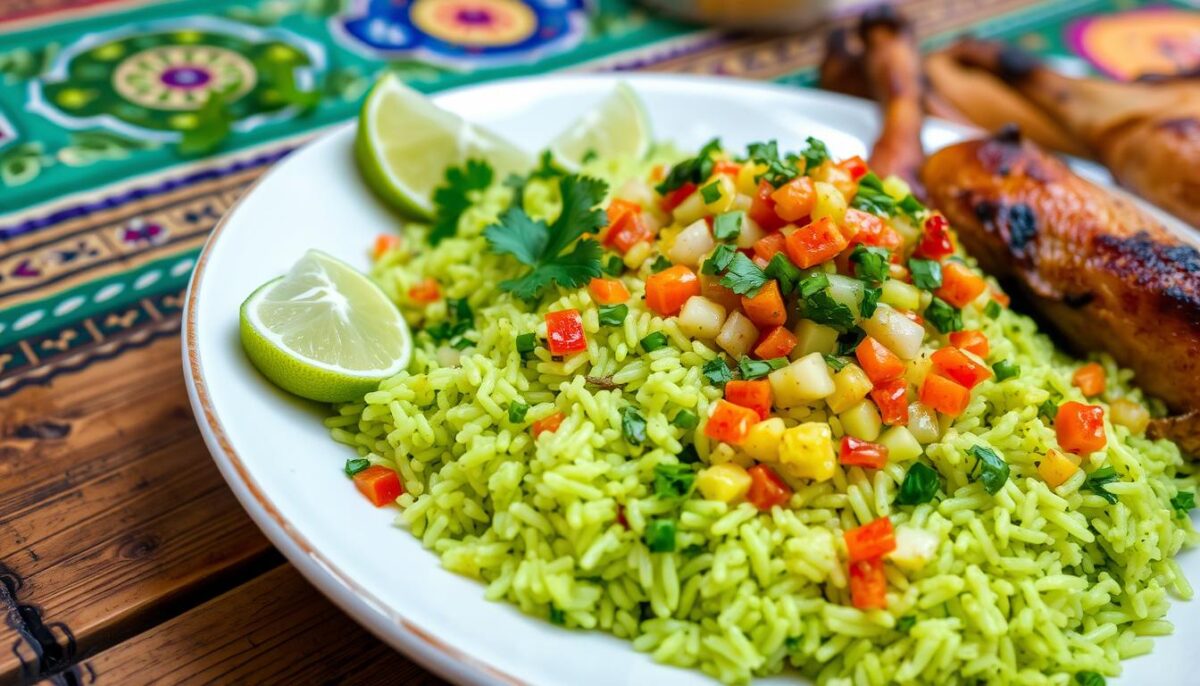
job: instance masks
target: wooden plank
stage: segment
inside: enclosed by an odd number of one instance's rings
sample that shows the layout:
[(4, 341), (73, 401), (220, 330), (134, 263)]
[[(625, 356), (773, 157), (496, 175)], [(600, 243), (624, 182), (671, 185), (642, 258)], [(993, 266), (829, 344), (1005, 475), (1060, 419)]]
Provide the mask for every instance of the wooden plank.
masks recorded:
[(96, 655), (83, 667), (95, 675), (97, 684), (287, 684), (441, 684), (445, 683), (367, 633), (311, 587), (291, 565), (285, 564), (247, 583)]
[[(178, 338), (168, 338), (137, 351), (0, 400), (0, 542), (0, 564), (16, 592), (8, 604), (33, 608), (45, 625), (57, 627), (47, 651), (62, 651), (66, 661), (120, 640), (216, 592), (279, 558), (237, 503), (212, 462), (193, 422), (182, 379)], [(0, 683), (8, 683), (29, 655), (6, 649), (16, 637), (0, 635)]]

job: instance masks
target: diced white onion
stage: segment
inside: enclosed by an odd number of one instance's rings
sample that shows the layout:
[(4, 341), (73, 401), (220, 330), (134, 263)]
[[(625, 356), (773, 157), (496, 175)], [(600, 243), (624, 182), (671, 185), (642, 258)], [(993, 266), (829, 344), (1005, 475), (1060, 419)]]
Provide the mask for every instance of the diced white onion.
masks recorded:
[(814, 353), (797, 360), (782, 368), (771, 372), (768, 377), (772, 388), (774, 404), (779, 407), (793, 407), (825, 398), (834, 392), (835, 386), (828, 366), (821, 353)]
[(941, 437), (941, 432), (936, 411), (918, 402), (912, 402), (908, 409), (909, 417), (907, 427), (910, 433), (920, 444), (924, 445), (936, 442)]
[(870, 335), (901, 358), (907, 360), (912, 359), (918, 355), (925, 335), (924, 327), (887, 305), (880, 304), (873, 315), (861, 323), (862, 328)]
[(676, 237), (667, 255), (672, 262), (694, 268), (698, 267), (703, 258), (714, 249), (715, 243), (711, 231), (704, 220), (697, 220), (680, 231)]
[(702, 296), (692, 296), (685, 303), (677, 318), (681, 331), (685, 334), (694, 338), (709, 339), (718, 335), (726, 319), (726, 311), (724, 307)]
[(715, 340), (718, 346), (734, 358), (739, 358), (747, 353), (757, 340), (759, 333), (757, 328), (750, 319), (738, 311), (734, 310), (725, 321)]

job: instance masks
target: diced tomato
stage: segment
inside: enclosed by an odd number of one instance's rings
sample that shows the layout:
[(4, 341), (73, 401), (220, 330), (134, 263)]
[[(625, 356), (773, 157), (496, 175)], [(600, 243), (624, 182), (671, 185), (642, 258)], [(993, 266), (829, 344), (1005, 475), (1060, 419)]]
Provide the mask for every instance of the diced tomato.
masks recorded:
[(766, 419), (770, 413), (772, 402), (772, 394), (770, 382), (764, 378), (759, 380), (731, 380), (726, 383), (725, 392), (725, 399), (738, 406), (754, 410), (760, 419)]
[(882, 383), (896, 379), (904, 374), (905, 366), (902, 360), (879, 341), (870, 336), (865, 336), (856, 348), (855, 353), (860, 365), (873, 384), (877, 386)]
[(856, 155), (845, 159), (838, 163), (837, 167), (843, 170), (849, 175), (852, 180), (857, 181), (867, 174), (869, 170), (868, 166), (861, 156)]
[(948, 261), (942, 266), (943, 284), (934, 292), (937, 296), (954, 306), (960, 308), (964, 307), (972, 302), (987, 289), (987, 285), (983, 278), (973, 272), (965, 265), (958, 262)]
[(705, 427), (705, 434), (712, 439), (736, 445), (741, 443), (745, 439), (750, 427), (761, 419), (759, 413), (755, 410), (735, 404), (726, 400), (717, 400), (710, 414)]
[(1095, 362), (1082, 365), (1073, 375), (1072, 383), (1081, 390), (1085, 397), (1093, 397), (1101, 394), (1106, 388), (1106, 373), (1103, 366)]
[(884, 247), (890, 250), (894, 250), (903, 244), (903, 237), (893, 228), (885, 223), (883, 219), (875, 215), (852, 208), (846, 210), (843, 222), (843, 230), (849, 240), (849, 245), (862, 244), (870, 246)]
[(391, 503), (404, 492), (403, 486), (396, 471), (380, 465), (373, 465), (353, 475), (353, 480), (356, 487), (372, 504), (378, 507)]
[(612, 247), (624, 254), (635, 244), (652, 240), (654, 235), (648, 228), (642, 218), (640, 205), (620, 199), (615, 199), (610, 204), (607, 210), (608, 220), (608, 227), (605, 232), (603, 241), (604, 245)]
[(849, 560), (855, 562), (881, 557), (897, 549), (894, 529), (889, 517), (884, 516), (862, 526), (848, 530), (844, 534)]
[(1068, 401), (1059, 407), (1055, 420), (1055, 429), (1059, 445), (1065, 451), (1082, 455), (1086, 455), (1104, 448), (1106, 444), (1103, 422), (1104, 412), (1103, 407)]
[(395, 249), (400, 246), (401, 240), (399, 236), (392, 234), (380, 234), (376, 236), (372, 252), (373, 258), (377, 260), (385, 254)]
[(721, 160), (714, 163), (713, 173), (717, 175), (723, 175), (735, 177), (738, 175), (742, 167), (739, 163), (727, 160)]
[(920, 399), (923, 404), (937, 411), (952, 417), (959, 417), (970, 402), (970, 391), (964, 386), (952, 380), (935, 373), (931, 372), (927, 374), (920, 390)]
[(584, 350), (588, 347), (580, 312), (575, 309), (546, 312), (545, 318), (547, 329), (548, 347), (552, 355), (563, 355)]
[(760, 227), (767, 231), (777, 231), (787, 223), (777, 215), (775, 209), (775, 204), (771, 197), (775, 189), (769, 182), (763, 179), (759, 184), (758, 190), (747, 213)]
[(907, 397), (907, 382), (902, 378), (898, 378), (875, 385), (870, 394), (879, 410), (883, 423), (889, 425), (907, 425), (909, 415)]
[(788, 356), (798, 343), (796, 336), (784, 326), (776, 326), (769, 329), (761, 336), (754, 349), (754, 355), (760, 359), (770, 359)]
[(748, 502), (761, 510), (766, 511), (777, 505), (785, 505), (790, 499), (794, 492), (773, 469), (763, 464), (757, 464), (747, 470), (751, 478), (751, 483), (746, 497)]
[(439, 286), (436, 280), (432, 278), (427, 278), (410, 287), (408, 291), (409, 299), (414, 302), (426, 304), (435, 302), (441, 298)]
[(788, 256), (798, 267), (805, 269), (832, 259), (848, 245), (847, 240), (828, 217), (823, 218), (799, 228), (787, 236), (785, 244)]
[(785, 236), (780, 233), (773, 233), (765, 236), (754, 243), (753, 248), (755, 256), (763, 259), (769, 261), (777, 254), (785, 250)]
[(984, 365), (974, 361), (958, 349), (952, 346), (946, 346), (935, 351), (931, 356), (932, 368), (938, 373), (969, 389), (973, 388), (980, 383), (992, 376), (992, 372)]
[(688, 198), (693, 193), (698, 189), (697, 184), (690, 182), (685, 182), (683, 185), (665, 194), (661, 199), (660, 206), (665, 212), (671, 212)]
[(787, 311), (777, 281), (769, 280), (754, 297), (742, 296), (741, 301), (742, 308), (748, 318), (759, 327), (779, 326), (785, 323), (787, 319)]
[(812, 180), (806, 176), (798, 176), (777, 189), (770, 195), (775, 204), (775, 213), (782, 219), (788, 222), (794, 222), (810, 215), (815, 204), (816, 195)]
[(542, 419), (534, 421), (530, 427), (531, 434), (536, 439), (541, 433), (548, 432), (553, 432), (557, 430), (565, 418), (564, 412), (557, 411), (556, 412)]
[(941, 260), (954, 252), (954, 247), (952, 239), (949, 233), (949, 223), (942, 214), (933, 214), (925, 220), (922, 238), (914, 251), (915, 256), (928, 259)]
[(873, 469), (880, 469), (887, 465), (888, 459), (888, 448), (884, 445), (858, 439), (847, 435), (842, 438), (839, 454), (841, 464), (851, 466), (861, 466)]
[(962, 350), (968, 351), (981, 358), (986, 358), (989, 352), (990, 348), (989, 342), (986, 336), (981, 331), (975, 330), (952, 331), (948, 336), (950, 344)]
[(697, 275), (685, 265), (676, 265), (647, 277), (645, 287), (645, 296), (648, 307), (659, 315), (670, 316), (678, 314), (684, 304), (690, 297), (701, 294), (701, 286)]
[(851, 601), (855, 608), (862, 610), (879, 609), (887, 609), (887, 581), (882, 558), (855, 562), (849, 564), (849, 589), (851, 597)]
[(589, 290), (595, 302), (601, 305), (611, 305), (626, 302), (631, 295), (621, 280), (613, 279), (593, 278), (589, 284)]

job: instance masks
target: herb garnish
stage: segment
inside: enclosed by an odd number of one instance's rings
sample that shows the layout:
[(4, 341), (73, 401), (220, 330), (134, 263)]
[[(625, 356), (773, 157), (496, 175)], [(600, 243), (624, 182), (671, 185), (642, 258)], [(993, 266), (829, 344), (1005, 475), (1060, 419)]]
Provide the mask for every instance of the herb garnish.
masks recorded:
[(696, 473), (691, 466), (683, 464), (659, 464), (654, 467), (654, 490), (656, 498), (665, 499), (676, 499), (686, 497), (691, 491), (694, 484)]
[(748, 257), (744, 253), (737, 252), (729, 263), (725, 273), (720, 280), (720, 284), (738, 294), (751, 297), (755, 296), (768, 280), (766, 274)]
[(872, 247), (861, 244), (857, 244), (851, 254), (850, 259), (854, 266), (855, 276), (861, 280), (871, 283), (881, 283), (888, 278), (890, 251), (881, 247)]
[(738, 362), (738, 369), (743, 379), (748, 380), (752, 380), (765, 376), (774, 370), (782, 368), (788, 364), (788, 359), (784, 357), (774, 358), (763, 360), (752, 360), (746, 356), (742, 356)]
[(721, 149), (719, 139), (713, 138), (701, 148), (696, 157), (684, 160), (673, 166), (664, 180), (656, 186), (656, 190), (659, 194), (664, 195), (683, 186), (688, 183), (699, 184), (706, 180), (711, 176), (714, 165), (711, 155)]
[(598, 309), (598, 317), (600, 325), (613, 326), (619, 326), (624, 322), (629, 312), (628, 306), (624, 304), (618, 304), (609, 306), (600, 306)]
[(661, 518), (655, 518), (647, 522), (644, 534), (644, 540), (651, 552), (674, 552), (676, 548), (676, 523), (673, 519)]
[(640, 340), (640, 344), (644, 351), (649, 353), (664, 347), (669, 343), (667, 337), (663, 332), (656, 331), (648, 334)]
[(347, 460), (344, 467), (344, 471), (347, 476), (353, 476), (371, 466), (369, 460), (362, 458), (356, 458)]
[[(774, 140), (764, 143), (752, 143), (747, 146), (747, 157), (753, 163), (766, 166), (767, 170), (756, 177), (755, 181), (767, 180), (770, 185), (777, 188), (799, 175), (799, 171), (780, 158), (777, 142)], [(816, 139), (809, 138), (809, 142)]]
[(985, 491), (992, 495), (997, 494), (1008, 480), (1010, 473), (1010, 467), (995, 451), (988, 447), (980, 445), (973, 445), (966, 452), (975, 457), (977, 461), (970, 474), (972, 480), (978, 479), (982, 481)]
[(805, 173), (809, 174), (820, 165), (831, 158), (830, 153), (824, 142), (813, 137), (806, 138), (806, 145), (805, 149), (801, 151), (799, 157), (805, 161)]
[(740, 234), (745, 214), (742, 210), (735, 210), (718, 215), (714, 221), (713, 229), (714, 237), (720, 241), (726, 241), (736, 239)]
[(944, 333), (962, 330), (963, 326), (961, 311), (935, 296), (925, 310), (925, 319), (931, 323), (939, 332)]
[(1088, 490), (1103, 498), (1110, 504), (1115, 504), (1118, 500), (1116, 495), (1107, 490), (1106, 485), (1119, 480), (1119, 476), (1112, 465), (1103, 467), (1092, 472), (1083, 484), (1083, 488)]
[(529, 406), (523, 403), (514, 401), (508, 405), (508, 417), (510, 422), (517, 424), (524, 422)]
[(626, 441), (634, 445), (640, 445), (645, 442), (647, 435), (646, 436), (647, 423), (645, 419), (638, 411), (635, 407), (629, 406), (621, 409), (621, 423), (622, 433)]
[(909, 469), (902, 482), (895, 502), (901, 505), (915, 505), (927, 503), (933, 500), (940, 485), (938, 472), (931, 467), (921, 462), (916, 462)]
[(462, 167), (451, 166), (444, 171), (444, 183), (435, 189), (433, 199), (436, 209), (436, 219), (428, 236), (428, 242), (432, 245), (436, 245), (446, 238), (452, 237), (457, 233), (459, 221), (462, 215), (474, 202), (471, 194), (487, 189), (493, 182), (494, 172), (490, 164), (484, 160), (468, 159)]
[(803, 276), (802, 272), (791, 261), (784, 253), (780, 252), (773, 255), (764, 272), (769, 279), (777, 280), (782, 295), (790, 295), (796, 288)]
[(729, 381), (733, 379), (732, 371), (722, 357), (717, 357), (705, 364), (702, 369), (703, 374), (708, 381), (714, 385), (719, 386), (723, 386)]
[(930, 291), (940, 288), (942, 284), (942, 272), (940, 263), (934, 260), (911, 258), (908, 262), (909, 269), (912, 276), (913, 284), (919, 288)]
[(1188, 512), (1195, 508), (1195, 492), (1191, 491), (1180, 491), (1169, 501), (1177, 516), (1182, 517), (1188, 516)]

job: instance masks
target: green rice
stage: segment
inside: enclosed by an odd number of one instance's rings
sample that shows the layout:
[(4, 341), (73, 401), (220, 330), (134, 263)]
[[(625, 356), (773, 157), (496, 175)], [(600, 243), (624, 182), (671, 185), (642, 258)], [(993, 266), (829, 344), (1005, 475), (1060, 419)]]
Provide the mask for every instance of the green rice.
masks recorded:
[[(1171, 597), (1188, 599), (1193, 592), (1173, 556), (1200, 541), (1188, 518), (1175, 516), (1168, 500), (1196, 483), (1175, 445), (1138, 436), (1106, 421), (1107, 447), (1089, 458), (1094, 465), (1113, 465), (1123, 477), (1109, 489), (1119, 496), (1115, 505), (1082, 488), (1084, 472), (1052, 490), (1037, 475), (1036, 462), (1055, 444), (1054, 431), (1037, 413), (1044, 400), (1084, 400), (1070, 380), (1077, 363), (1057, 352), (1030, 320), (1006, 309), (995, 319), (964, 311), (966, 328), (982, 329), (999, 355), (1021, 366), (1019, 378), (979, 385), (967, 409), (924, 454), (942, 475), (946, 499), (911, 508), (892, 505), (909, 464), (891, 464), (877, 472), (839, 466), (831, 481), (798, 486), (789, 506), (762, 513), (749, 504), (728, 505), (692, 495), (681, 503), (653, 495), (654, 466), (675, 463), (686, 442), (693, 442), (701, 461), (729, 459), (697, 428), (684, 432), (669, 421), (683, 408), (702, 416), (722, 392), (704, 381), (700, 369), (718, 351), (684, 336), (673, 321), (649, 313), (636, 286), (623, 327), (601, 327), (586, 288), (564, 293), (533, 311), (497, 287), (517, 269), (511, 258), (490, 254), (481, 232), (509, 200), (509, 190), (493, 187), (462, 220), (459, 235), (428, 249), (420, 227), (406, 229), (406, 246), (377, 265), (374, 275), (395, 300), (426, 276), (437, 276), (447, 298), (467, 298), (476, 320), (462, 352), (419, 336), (412, 366), (326, 421), (334, 436), (371, 461), (398, 469), (406, 487), (398, 522), (438, 555), (447, 569), (482, 581), (485, 596), (574, 629), (609, 631), (662, 663), (703, 670), (726, 684), (794, 667), (820, 684), (961, 683), (1067, 684), (1080, 669), (1117, 675), (1121, 660), (1151, 651), (1154, 638), (1172, 631), (1164, 617)], [(889, 609), (861, 612), (850, 605), (842, 531), (884, 516), (923, 528), (940, 539), (936, 558), (919, 572), (888, 571)], [(588, 351), (557, 361), (542, 347), (524, 361), (514, 347), (517, 334), (545, 330), (545, 311), (579, 308), (588, 337)], [(994, 497), (970, 479), (969, 446), (990, 445), (1011, 465), (1011, 478)], [(677, 553), (650, 553), (642, 538), (648, 520), (665, 514), (678, 518)], [(622, 437), (620, 410), (633, 403), (647, 420), (646, 443), (635, 448)], [(1105, 398), (1142, 398), (1126, 373), (1104, 359), (1110, 381)], [(550, 184), (532, 184), (525, 205), (533, 214), (550, 215), (557, 201)], [(781, 411), (787, 422), (828, 421), (836, 438), (842, 434), (837, 418), (807, 407)], [(560, 429), (533, 440), (527, 425), (559, 410), (567, 416)], [(429, 325), (448, 317), (441, 301), (408, 315)], [(665, 333), (670, 344), (647, 355), (637, 343), (654, 330)], [(510, 423), (507, 408), (516, 401), (530, 406), (525, 422)], [(620, 387), (606, 391), (585, 378), (608, 378)], [(622, 168), (614, 164), (602, 174), (619, 179)]]

